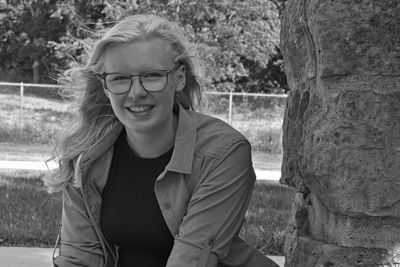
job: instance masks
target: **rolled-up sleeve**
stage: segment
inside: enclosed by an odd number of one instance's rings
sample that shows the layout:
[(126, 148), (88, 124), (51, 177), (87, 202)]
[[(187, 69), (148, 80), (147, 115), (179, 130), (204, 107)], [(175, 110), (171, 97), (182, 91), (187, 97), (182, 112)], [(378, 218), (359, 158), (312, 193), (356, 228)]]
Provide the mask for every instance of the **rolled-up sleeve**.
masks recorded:
[(90, 220), (80, 189), (71, 185), (67, 185), (63, 192), (63, 205), (62, 218), (61, 237), (59, 255), (54, 259), (55, 266), (63, 267), (76, 266), (103, 266), (103, 255), (100, 242), (99, 242), (94, 228)]
[(202, 170), (202, 174), (189, 202), (187, 208), (187, 212), (180, 225), (178, 234), (175, 238), (175, 242), (170, 256), (168, 260), (167, 266), (171, 267), (182, 266), (188, 267), (192, 266), (203, 267), (217, 266), (219, 259), (224, 258), (229, 252), (233, 240), (239, 231), (243, 221), (250, 200), (256, 177), (252, 166), (251, 157), (251, 148), (249, 143), (245, 140), (241, 140), (233, 143), (220, 153), (216, 154), (208, 155)]

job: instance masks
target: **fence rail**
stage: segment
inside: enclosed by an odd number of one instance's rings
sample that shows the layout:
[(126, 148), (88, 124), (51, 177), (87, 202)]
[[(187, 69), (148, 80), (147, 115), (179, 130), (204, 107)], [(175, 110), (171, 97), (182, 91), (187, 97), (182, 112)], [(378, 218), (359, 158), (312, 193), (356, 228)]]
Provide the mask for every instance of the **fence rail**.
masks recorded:
[[(253, 93), (235, 92), (231, 91), (227, 92), (205, 91), (205, 94), (214, 95), (229, 95), (228, 123), (231, 124), (232, 122), (232, 110), (233, 96), (255, 96), (260, 97), (281, 98), (285, 98), (288, 96), (285, 94), (273, 94)], [(7, 82), (0, 82), (0, 86), (20, 86), (20, 108), (19, 121), (20, 129), (22, 128), (23, 116), (24, 94), (24, 87), (29, 87), (52, 88), (60, 88), (60, 85), (42, 84), (25, 83), (21, 82), (19, 83)]]

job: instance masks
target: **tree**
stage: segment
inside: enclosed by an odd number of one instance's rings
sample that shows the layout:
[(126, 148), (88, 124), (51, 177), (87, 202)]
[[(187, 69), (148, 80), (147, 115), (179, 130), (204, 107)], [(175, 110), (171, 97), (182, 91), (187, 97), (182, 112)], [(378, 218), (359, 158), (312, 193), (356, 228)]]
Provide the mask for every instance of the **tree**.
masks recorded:
[[(280, 25), (278, 5), (269, 0), (255, 0), (250, 2), (237, 0), (222, 0), (218, 1), (206, 0), (201, 2), (192, 0), (187, 1), (171, 0), (164, 1), (163, 5), (150, 5), (151, 11), (174, 20), (184, 28), (186, 35), (191, 37), (191, 41), (197, 44), (199, 57), (205, 60), (205, 73), (211, 88), (221, 91), (229, 90), (255, 92), (281, 92), (281, 87), (288, 88), (282, 67), (282, 57), (279, 50), (279, 33)], [(141, 9), (139, 4), (139, 13), (148, 10), (149, 6), (145, 6), (145, 9)], [(274, 75), (269, 75), (272, 71)]]
[(59, 10), (57, 1), (30, 1), (17, 1), (2, 7), (0, 20), (1, 44), (1, 68), (3, 73), (11, 74), (9, 78), (25, 81), (31, 81), (33, 78), (33, 66), (39, 65), (40, 80), (45, 81), (50, 79), (50, 75), (58, 69), (66, 66), (69, 60), (66, 55), (61, 56), (55, 48), (60, 46), (64, 37), (65, 31), (66, 18), (62, 16), (55, 16)]
[(20, 0), (7, 5), (3, 16), (0, 15), (1, 49), (6, 52), (1, 55), (2, 73), (13, 70), (23, 77), (32, 77), (32, 65), (35, 60), (40, 62), (41, 79), (44, 80), (65, 68), (73, 61), (81, 61), (84, 54), (85, 42), (91, 42), (94, 31), (108, 27), (125, 16), (140, 13), (153, 13), (177, 22), (197, 48), (199, 58), (203, 60), (208, 89), (223, 91), (231, 90), (257, 92), (281, 92), (281, 88), (287, 88), (286, 80), (281, 67), (281, 56), (279, 50), (280, 8), (283, 1), (261, 0), (254, 0), (250, 2), (237, 0), (204, 1), (186, 0), (126, 0), (122, 1), (112, 0), (95, 1), (71, 0), (66, 1), (56, 0), (36, 0), (24, 1)]

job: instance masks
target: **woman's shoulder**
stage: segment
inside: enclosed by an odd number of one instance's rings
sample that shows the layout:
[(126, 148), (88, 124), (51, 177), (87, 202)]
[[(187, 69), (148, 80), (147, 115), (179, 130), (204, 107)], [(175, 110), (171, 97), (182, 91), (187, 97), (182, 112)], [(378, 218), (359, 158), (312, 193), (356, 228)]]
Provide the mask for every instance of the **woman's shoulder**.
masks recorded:
[(250, 144), (249, 143), (245, 136), (233, 127), (221, 119), (216, 117), (196, 112), (195, 114), (196, 118), (196, 150), (212, 152), (217, 153), (221, 152), (235, 144), (244, 143)]

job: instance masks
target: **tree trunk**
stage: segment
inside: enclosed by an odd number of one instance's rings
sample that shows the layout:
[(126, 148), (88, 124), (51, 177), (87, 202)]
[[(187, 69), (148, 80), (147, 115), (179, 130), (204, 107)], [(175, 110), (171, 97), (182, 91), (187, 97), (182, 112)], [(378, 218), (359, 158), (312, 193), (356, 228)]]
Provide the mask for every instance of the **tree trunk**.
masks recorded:
[(39, 70), (40, 64), (38, 60), (34, 60), (33, 65), (32, 63), (33, 78), (33, 82), (35, 83), (39, 83), (40, 79), (40, 74)]
[(281, 182), (295, 188), (297, 193), (289, 226), (285, 249), (287, 267), (340, 266), (400, 266), (400, 2), (396, 0), (289, 0), (282, 19), (281, 44), (290, 91), (284, 118), (283, 133), (283, 157)]

